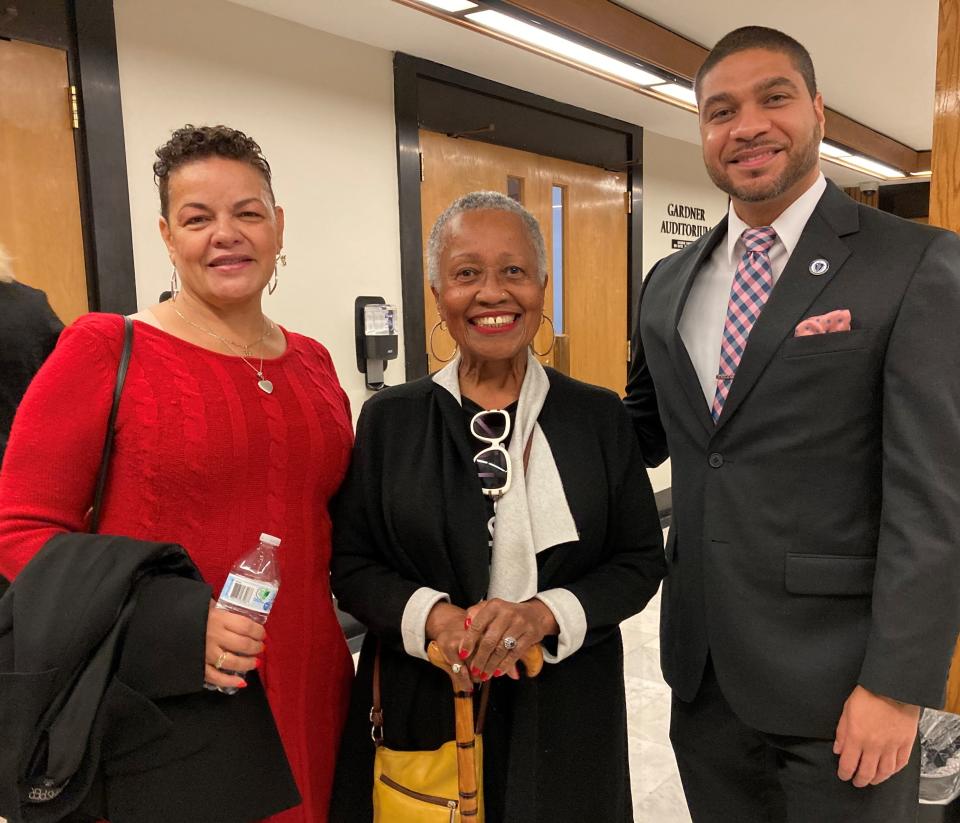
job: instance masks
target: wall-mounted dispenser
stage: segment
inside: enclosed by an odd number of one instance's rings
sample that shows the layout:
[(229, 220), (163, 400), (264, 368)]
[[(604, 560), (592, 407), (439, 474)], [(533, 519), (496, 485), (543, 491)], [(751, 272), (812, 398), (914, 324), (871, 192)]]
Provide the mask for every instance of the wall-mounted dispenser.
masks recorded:
[(355, 299), (355, 331), (357, 366), (359, 371), (365, 375), (365, 384), (368, 389), (378, 390), (384, 387), (384, 372), (388, 361), (396, 358), (398, 354), (397, 306), (386, 304), (383, 298), (378, 296), (362, 296)]

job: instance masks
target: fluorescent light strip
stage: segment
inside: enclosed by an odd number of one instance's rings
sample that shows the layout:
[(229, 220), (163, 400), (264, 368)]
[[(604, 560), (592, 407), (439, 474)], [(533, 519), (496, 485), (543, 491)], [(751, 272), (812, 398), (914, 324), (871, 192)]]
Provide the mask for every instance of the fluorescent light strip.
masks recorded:
[(922, 171), (912, 172), (911, 171), (910, 176), (917, 177), (928, 177), (932, 176), (932, 172), (933, 171), (929, 170)]
[(639, 86), (648, 86), (663, 82), (663, 78), (625, 62), (581, 45), (536, 26), (492, 10), (486, 10), (465, 15), (467, 19), (484, 27), (491, 29), (602, 72), (631, 82)]
[(830, 157), (837, 158), (844, 158), (852, 156), (852, 153), (838, 146), (822, 141), (820, 142), (820, 154)]
[(651, 90), (656, 91), (671, 98), (696, 107), (696, 97), (692, 88), (675, 83), (667, 83), (651, 87)]
[(868, 158), (858, 155), (852, 155), (848, 157), (841, 158), (844, 163), (883, 178), (898, 178), (906, 176), (902, 171)]
[(469, 2), (469, 0), (417, 0), (420, 4), (428, 5), (447, 12), (458, 12), (478, 7), (478, 3)]

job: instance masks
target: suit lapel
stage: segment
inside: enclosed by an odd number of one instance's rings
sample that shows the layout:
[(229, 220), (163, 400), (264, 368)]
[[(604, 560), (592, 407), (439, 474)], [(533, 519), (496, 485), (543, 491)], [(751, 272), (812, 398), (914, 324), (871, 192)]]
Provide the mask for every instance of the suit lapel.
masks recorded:
[[(859, 220), (856, 204), (828, 182), (828, 187), (810, 218), (767, 303), (752, 330), (716, 428), (721, 428), (731, 417), (752, 389), (786, 337), (791, 334), (809, 307), (826, 286), (837, 276), (850, 251), (840, 237), (858, 230)], [(809, 271), (811, 261), (824, 258), (831, 265), (827, 273), (817, 276)]]
[(707, 262), (716, 247), (726, 236), (727, 218), (725, 217), (705, 236), (699, 251), (687, 261), (677, 274), (675, 290), (668, 308), (667, 316), (670, 320), (670, 325), (667, 331), (668, 346), (672, 362), (680, 383), (697, 417), (708, 436), (712, 436), (715, 428), (697, 374), (681, 336), (679, 326), (686, 303), (696, 275)]

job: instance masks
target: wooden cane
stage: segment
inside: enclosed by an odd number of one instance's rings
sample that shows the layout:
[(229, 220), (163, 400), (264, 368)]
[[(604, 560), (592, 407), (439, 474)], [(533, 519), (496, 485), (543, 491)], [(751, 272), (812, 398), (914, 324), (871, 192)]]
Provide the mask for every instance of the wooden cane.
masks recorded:
[[(475, 748), (476, 743), (473, 707), (473, 690), (465, 691), (461, 690), (455, 675), (436, 642), (432, 641), (427, 648), (430, 662), (450, 675), (454, 690), (458, 772), (458, 786), (461, 818), (475, 819), (478, 814), (478, 793)], [(521, 658), (527, 677), (536, 677), (543, 668), (543, 654), (541, 644), (534, 644)]]

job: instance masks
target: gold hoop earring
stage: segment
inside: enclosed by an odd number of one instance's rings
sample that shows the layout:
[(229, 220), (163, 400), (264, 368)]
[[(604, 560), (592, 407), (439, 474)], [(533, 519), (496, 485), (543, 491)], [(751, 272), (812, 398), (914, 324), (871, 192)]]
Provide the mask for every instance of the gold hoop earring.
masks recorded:
[(549, 346), (546, 351), (540, 352), (535, 349), (531, 340), (530, 347), (534, 354), (540, 357), (543, 357), (549, 354), (552, 350), (555, 344), (556, 335), (552, 319), (544, 314), (541, 318), (540, 326), (541, 328), (545, 320), (550, 324), (551, 332), (551, 341)]
[(429, 338), (429, 350), (436, 361), (444, 363), (451, 361), (457, 355), (459, 346), (456, 343), (453, 351), (449, 357), (443, 358), (437, 355), (434, 345), (434, 336), (438, 329), (446, 331), (446, 326), (443, 320), (440, 320), (432, 327)]
[(170, 283), (170, 294), (171, 292), (170, 300), (175, 301), (180, 289), (178, 274), (174, 265), (172, 272)]
[(286, 267), (287, 263), (286, 256), (283, 252), (277, 254), (275, 262), (275, 267), (272, 279), (268, 284), (267, 290), (269, 295), (272, 295), (276, 290), (278, 283), (278, 266)]

